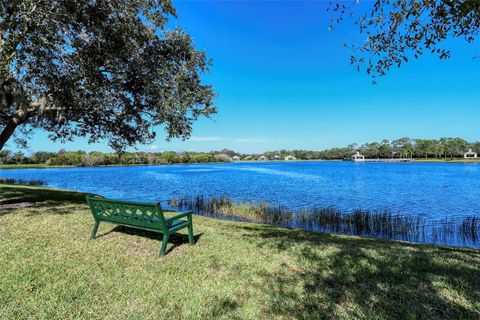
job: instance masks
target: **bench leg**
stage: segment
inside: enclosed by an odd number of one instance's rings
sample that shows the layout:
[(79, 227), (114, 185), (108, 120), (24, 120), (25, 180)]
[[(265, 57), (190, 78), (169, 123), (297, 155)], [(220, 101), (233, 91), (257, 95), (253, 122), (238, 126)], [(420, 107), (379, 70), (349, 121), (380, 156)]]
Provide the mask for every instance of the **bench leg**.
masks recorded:
[(93, 228), (90, 239), (93, 240), (95, 238), (99, 225), (100, 222), (98, 221), (96, 221)]
[(164, 256), (165, 254), (166, 249), (169, 237), (169, 234), (165, 233), (167, 234), (163, 234), (163, 238), (161, 247), (160, 252), (160, 256)]
[(190, 225), (188, 227), (188, 234), (189, 244), (192, 245), (194, 244), (194, 241), (193, 226), (191, 222)]

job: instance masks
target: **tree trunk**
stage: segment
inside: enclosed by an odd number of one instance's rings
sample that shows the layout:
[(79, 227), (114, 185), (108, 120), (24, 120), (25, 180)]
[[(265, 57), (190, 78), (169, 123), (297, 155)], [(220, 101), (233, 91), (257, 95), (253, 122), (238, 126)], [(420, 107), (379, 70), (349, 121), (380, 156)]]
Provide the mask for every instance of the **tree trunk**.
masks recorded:
[(7, 124), (3, 130), (0, 135), (0, 150), (2, 150), (7, 141), (8, 141), (13, 134), (16, 128), (20, 125), (20, 121), (17, 120), (19, 119), (12, 118)]
[(17, 127), (22, 124), (26, 122), (32, 115), (35, 109), (31, 109), (26, 111), (20, 110), (17, 111), (8, 122), (6, 126), (3, 129), (0, 134), (0, 152), (11, 137), (14, 133)]

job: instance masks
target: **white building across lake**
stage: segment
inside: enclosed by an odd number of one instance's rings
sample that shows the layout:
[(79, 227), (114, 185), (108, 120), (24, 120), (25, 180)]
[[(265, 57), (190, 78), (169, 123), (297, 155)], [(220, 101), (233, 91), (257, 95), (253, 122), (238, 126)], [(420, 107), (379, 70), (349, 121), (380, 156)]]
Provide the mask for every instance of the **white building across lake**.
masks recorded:
[(352, 155), (352, 161), (357, 162), (365, 161), (365, 156), (361, 154), (357, 151), (356, 154)]
[(478, 156), (478, 154), (477, 153), (472, 151), (472, 149), (469, 149), (469, 151), (464, 153), (464, 157), (465, 159), (470, 158), (477, 158)]
[(234, 161), (239, 161), (240, 159), (240, 157), (238, 156), (233, 156), (232, 159)]
[(287, 161), (291, 161), (296, 160), (296, 156), (295, 158), (293, 155), (289, 155), (285, 157), (286, 162)]
[(269, 159), (265, 156), (263, 155), (259, 157), (258, 160), (261, 161), (268, 161)]

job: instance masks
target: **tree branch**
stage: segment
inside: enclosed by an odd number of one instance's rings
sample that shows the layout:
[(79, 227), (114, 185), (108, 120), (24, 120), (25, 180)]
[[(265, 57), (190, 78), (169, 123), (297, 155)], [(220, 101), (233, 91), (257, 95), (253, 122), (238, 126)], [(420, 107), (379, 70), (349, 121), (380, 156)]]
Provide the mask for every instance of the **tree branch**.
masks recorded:
[[(7, 123), (0, 134), (0, 151), (2, 150), (7, 141), (11, 138), (18, 126), (24, 124), (27, 120), (33, 116), (38, 109), (39, 106), (44, 103), (41, 101), (37, 101), (30, 104), (29, 107), (24, 110), (17, 110), (11, 118)], [(42, 100), (44, 99), (39, 99)]]

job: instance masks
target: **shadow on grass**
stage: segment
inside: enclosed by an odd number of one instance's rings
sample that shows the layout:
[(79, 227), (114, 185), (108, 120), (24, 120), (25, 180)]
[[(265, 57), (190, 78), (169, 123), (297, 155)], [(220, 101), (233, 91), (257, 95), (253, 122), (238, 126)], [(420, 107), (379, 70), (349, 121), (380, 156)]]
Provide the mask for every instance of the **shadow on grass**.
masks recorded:
[(79, 192), (37, 187), (17, 186), (19, 185), (12, 186), (0, 185), (0, 204), (10, 204), (22, 202), (33, 202), (56, 201), (76, 203), (86, 203), (85, 197), (88, 194)]
[(26, 216), (30, 217), (39, 214), (44, 214), (46, 213), (56, 215), (62, 215), (75, 213), (75, 211), (82, 207), (78, 204), (74, 203), (67, 204), (63, 203), (59, 207), (59, 202), (55, 201), (46, 201), (44, 202), (39, 202), (35, 203), (31, 202), (21, 202), (9, 204), (0, 204), (0, 216), (1, 216), (13, 213), (17, 210), (25, 208), (29, 208), (28, 209)]
[(265, 313), (301, 319), (369, 318), (468, 319), (480, 319), (480, 269), (477, 265), (480, 261), (480, 252), (475, 250), (459, 250), (361, 238), (354, 238), (287, 230), (266, 226), (245, 226), (243, 236), (253, 242), (259, 247), (267, 247), (275, 251), (287, 251), (296, 265), (294, 268), (285, 264), (280, 272), (264, 271), (261, 275), (263, 284), (261, 288), (269, 298), (265, 299)]
[[(109, 231), (101, 234), (97, 234), (96, 239), (100, 238), (105, 237), (113, 233), (122, 233), (130, 235), (143, 237), (154, 240), (158, 241), (160, 246), (163, 239), (163, 235), (161, 233), (123, 226), (118, 225)], [(189, 243), (188, 239), (188, 235), (174, 233), (170, 235), (168, 243), (173, 244), (166, 252), (167, 254), (180, 245)], [(197, 243), (200, 238), (202, 237), (203, 233), (198, 234), (194, 235), (194, 243)]]

